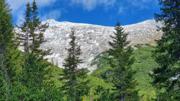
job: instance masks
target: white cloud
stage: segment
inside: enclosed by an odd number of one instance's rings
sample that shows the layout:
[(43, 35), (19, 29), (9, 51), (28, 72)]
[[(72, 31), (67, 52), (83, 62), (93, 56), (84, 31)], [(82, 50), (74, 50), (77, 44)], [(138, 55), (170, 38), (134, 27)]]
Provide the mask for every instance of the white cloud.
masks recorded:
[(12, 10), (13, 12), (21, 8), (23, 6), (21, 5), (25, 5), (27, 1), (25, 0), (7, 0), (7, 2)]
[[(10, 7), (12, 10), (14, 12), (20, 9), (24, 6), (25, 6), (27, 2), (31, 2), (34, 0), (7, 0), (7, 2), (10, 6)], [(36, 0), (37, 3), (40, 7), (47, 6), (55, 2), (57, 0)]]
[(127, 13), (131, 13), (135, 11), (133, 10), (136, 9), (136, 11), (139, 10), (145, 10), (152, 9), (152, 8), (157, 6), (158, 4), (158, 0), (121, 0), (124, 2), (118, 2), (118, 6), (119, 4), (118, 9), (118, 14), (126, 13), (128, 9), (129, 12)]
[(118, 0), (71, 0), (72, 5), (73, 4), (77, 4), (83, 6), (83, 8), (89, 11), (93, 10), (94, 9), (98, 6), (102, 6), (106, 8), (113, 6), (116, 2)]
[[(88, 11), (91, 11), (97, 8), (98, 7), (100, 7), (106, 10), (110, 8), (117, 9), (117, 13), (120, 14), (121, 14), (127, 11), (127, 10), (130, 11), (129, 13), (134, 11), (134, 9), (139, 10), (148, 9), (152, 9), (153, 6), (158, 4), (158, 0), (67, 0), (71, 6), (80, 6), (84, 9)], [(31, 2), (34, 0), (6, 0), (12, 10), (12, 12), (16, 19), (16, 22), (22, 21), (24, 15), (25, 7), (25, 6), (28, 1)], [(63, 2), (63, 0), (36, 0), (39, 7), (40, 8), (48, 6), (51, 6), (55, 4), (56, 3), (54, 2), (59, 3)], [(60, 10), (57, 10), (57, 7), (56, 10), (49, 11), (44, 15), (42, 16), (43, 20), (48, 19), (46, 18), (51, 18), (58, 19), (62, 15)]]
[(158, 0), (70, 0), (71, 2), (71, 4), (80, 6), (84, 7), (82, 8), (89, 11), (96, 9), (95, 8), (99, 6), (106, 8), (104, 9), (107, 9), (111, 7), (117, 7), (118, 12), (119, 14), (123, 13), (126, 8), (126, 10), (129, 9), (134, 8), (142, 10), (140, 9), (148, 9), (152, 7), (153, 5), (157, 5), (158, 4)]
[(61, 16), (61, 11), (59, 10), (53, 10), (51, 11), (45, 15), (44, 15), (42, 19), (44, 20), (49, 19), (59, 19)]
[[(11, 11), (12, 9), (12, 14), (16, 16), (13, 16), (17, 18), (16, 21), (16, 22), (18, 25), (23, 22), (23, 18), (24, 14), (25, 10), (24, 12), (25, 9), (24, 9), (27, 2), (33, 3), (31, 2), (34, 0), (7, 0), (8, 5), (9, 4)], [(39, 7), (39, 8), (51, 5), (55, 2), (57, 1), (55, 0), (36, 0), (37, 4)]]

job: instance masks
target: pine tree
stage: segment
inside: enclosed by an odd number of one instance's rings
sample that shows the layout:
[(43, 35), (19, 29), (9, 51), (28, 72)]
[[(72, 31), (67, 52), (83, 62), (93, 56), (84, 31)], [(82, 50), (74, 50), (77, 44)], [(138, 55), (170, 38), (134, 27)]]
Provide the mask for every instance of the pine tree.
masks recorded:
[(15, 62), (17, 62), (16, 60), (18, 56), (17, 50), (17, 46), (15, 42), (15, 39), (13, 29), (13, 24), (12, 26), (10, 11), (7, 4), (6, 5), (5, 0), (1, 0), (0, 3), (0, 81), (0, 100), (9, 101), (13, 98), (13, 88), (16, 88), (14, 84), (15, 81), (17, 77), (16, 73), (17, 69), (17, 66)]
[(157, 21), (161, 21), (164, 25), (161, 29), (163, 33), (162, 39), (158, 41), (158, 43), (156, 49), (154, 53), (154, 58), (155, 56), (156, 61), (159, 65), (159, 67), (154, 70), (154, 75), (153, 73), (154, 81), (155, 82), (153, 82), (158, 89), (160, 95), (164, 95), (159, 97), (160, 100), (169, 101), (175, 101), (180, 99), (180, 74), (180, 1), (178, 0), (160, 0), (161, 8), (161, 12), (160, 14), (156, 14), (156, 19)]
[(63, 71), (62, 79), (64, 84), (62, 88), (63, 91), (66, 96), (68, 101), (78, 101), (82, 100), (82, 96), (86, 95), (88, 92), (89, 88), (87, 84), (88, 84), (87, 76), (86, 72), (87, 73), (86, 69), (78, 69), (78, 65), (83, 62), (82, 61), (80, 58), (81, 52), (80, 46), (78, 46), (76, 42), (75, 32), (73, 29), (70, 35), (70, 38), (71, 40), (69, 44), (70, 44), (70, 47), (68, 49), (68, 55), (66, 59), (65, 60), (64, 67), (65, 67)]
[(125, 33), (123, 29), (120, 25), (121, 24), (117, 24), (116, 28), (115, 26), (116, 33), (115, 31), (114, 36), (111, 36), (113, 40), (112, 42), (109, 42), (109, 44), (111, 47), (110, 51), (109, 49), (109, 54), (111, 58), (110, 59), (110, 64), (112, 68), (111, 75), (111, 82), (113, 83), (114, 89), (114, 96), (116, 101), (122, 100), (120, 101), (130, 100), (131, 97), (131, 101), (136, 99), (132, 99), (134, 94), (135, 94), (133, 90), (134, 84), (133, 76), (134, 72), (131, 67), (131, 64), (132, 66), (134, 60), (133, 59), (132, 55), (133, 49), (129, 46), (129, 42), (127, 40), (127, 33)]

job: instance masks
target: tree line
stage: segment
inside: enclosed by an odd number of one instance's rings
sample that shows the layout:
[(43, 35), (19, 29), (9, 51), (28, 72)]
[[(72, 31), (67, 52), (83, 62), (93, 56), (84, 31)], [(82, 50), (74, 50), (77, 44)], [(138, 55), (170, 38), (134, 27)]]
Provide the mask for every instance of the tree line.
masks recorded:
[[(19, 27), (22, 33), (18, 33), (14, 32), (14, 27), (12, 23), (12, 18), (7, 4), (5, 0), (0, 0), (0, 100), (3, 101), (86, 101), (84, 97), (90, 96), (90, 101), (140, 101), (140, 97), (137, 92), (138, 92), (135, 88), (136, 84), (137, 84), (133, 77), (136, 71), (132, 67), (134, 60), (133, 53), (134, 49), (132, 48), (127, 40), (127, 34), (119, 23), (116, 24), (114, 35), (111, 36), (112, 40), (108, 40), (111, 47), (106, 53), (108, 54), (108, 63), (111, 68), (105, 72), (104, 77), (105, 77), (104, 81), (112, 83), (112, 89), (105, 89), (101, 87), (97, 87), (95, 93), (100, 97), (94, 99), (90, 95), (91, 86), (89, 84), (90, 81), (87, 76), (91, 75), (86, 68), (81, 69), (77, 67), (84, 61), (80, 59), (81, 49), (77, 42), (75, 29), (71, 29), (69, 47), (67, 50), (68, 54), (63, 64), (64, 68), (60, 74), (58, 74), (58, 80), (62, 82), (61, 86), (57, 87), (54, 82), (55, 82), (52, 78), (52, 73), (51, 69), (56, 67), (46, 61), (45, 56), (51, 54), (51, 50), (44, 51), (40, 47), (41, 43), (46, 42), (44, 38), (44, 34), (49, 24), (42, 24), (40, 19), (38, 16), (38, 8), (35, 0), (31, 3), (27, 3), (24, 17), (25, 21)], [(151, 101), (180, 101), (180, 0), (159, 0), (161, 7), (161, 14), (155, 14), (156, 20), (163, 23), (163, 27), (159, 29), (164, 33), (161, 39), (157, 41), (157, 45), (152, 57), (154, 58), (158, 65), (149, 75), (151, 76), (153, 80), (152, 84), (157, 90), (157, 97)], [(22, 51), (18, 50), (21, 46)]]

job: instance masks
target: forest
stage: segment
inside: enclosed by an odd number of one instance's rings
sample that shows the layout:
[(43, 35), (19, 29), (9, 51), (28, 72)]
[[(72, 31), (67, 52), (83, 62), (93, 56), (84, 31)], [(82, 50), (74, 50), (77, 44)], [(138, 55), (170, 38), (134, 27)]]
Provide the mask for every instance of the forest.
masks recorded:
[[(69, 48), (67, 48), (67, 56), (63, 63), (64, 68), (61, 68), (48, 62), (45, 56), (51, 54), (51, 50), (43, 50), (39, 47), (43, 42), (47, 42), (44, 38), (44, 34), (49, 24), (42, 24), (41, 18), (39, 16), (36, 0), (31, 3), (26, 3), (26, 9), (24, 12), (24, 21), (20, 26), (15, 26), (12, 21), (11, 11), (5, 0), (0, 0), (0, 101), (180, 101), (180, 0), (159, 0), (159, 4), (161, 5), (161, 13), (154, 15), (157, 22), (162, 22), (163, 26), (159, 29), (164, 33), (161, 39), (157, 41), (155, 45), (136, 45), (132, 47), (127, 40), (127, 34), (120, 23), (116, 23), (114, 34), (109, 41), (110, 49), (100, 54), (94, 62), (97, 66), (96, 70), (92, 72), (85, 68), (78, 68), (83, 61), (80, 57), (82, 53), (81, 48), (77, 43), (77, 39), (75, 35), (76, 29), (72, 29), (70, 36)], [(14, 27), (18, 27), (23, 33), (18, 33), (14, 31)], [(19, 50), (20, 46), (23, 50)]]

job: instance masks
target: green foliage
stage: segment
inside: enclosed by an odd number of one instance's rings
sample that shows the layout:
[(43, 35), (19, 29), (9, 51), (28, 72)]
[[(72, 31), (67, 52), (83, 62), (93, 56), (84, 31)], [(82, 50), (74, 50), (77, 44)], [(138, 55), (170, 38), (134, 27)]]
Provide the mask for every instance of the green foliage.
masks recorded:
[[(89, 96), (90, 99), (98, 100), (102, 101), (100, 99), (103, 97), (101, 96), (105, 91), (108, 98), (109, 95), (109, 92), (107, 92), (113, 88), (111, 83), (106, 82), (102, 79), (96, 76), (93, 76), (93, 74), (89, 75), (88, 74), (89, 84), (87, 84), (91, 87), (90, 91), (88, 96)], [(98, 91), (100, 92), (97, 92), (98, 88), (99, 88), (103, 89)], [(111, 94), (111, 91), (110, 92)]]
[(133, 63), (132, 67), (136, 72), (134, 76), (135, 79), (137, 84), (135, 88), (136, 88), (137, 91), (138, 89), (138, 93), (140, 100), (141, 101), (153, 101), (156, 97), (156, 89), (152, 86), (151, 81), (152, 83), (152, 79), (149, 75), (154, 68), (155, 67), (158, 65), (156, 63), (152, 56), (152, 51), (154, 51), (154, 47), (150, 46), (141, 46), (136, 48), (139, 48), (134, 51), (134, 55), (133, 55), (135, 58), (134, 65)]
[[(155, 87), (152, 84), (152, 79), (150, 75), (149, 75), (151, 72), (157, 65), (153, 57), (152, 56), (152, 51), (154, 51), (154, 47), (150, 46), (142, 46), (142, 45), (138, 47), (135, 47), (135, 51), (133, 52), (134, 62), (132, 66), (132, 69), (137, 72), (133, 75), (134, 80), (135, 78), (136, 84), (134, 89), (138, 91), (139, 100), (142, 101), (153, 101), (156, 97), (157, 96)], [(99, 63), (99, 65), (98, 69), (91, 74), (94, 78), (98, 79), (96, 78), (101, 79), (93, 82), (104, 81), (103, 82), (105, 83), (101, 83), (99, 82), (99, 84), (104, 84), (103, 89), (112, 89), (112, 84), (107, 82), (107, 78), (108, 80), (109, 76), (107, 76), (111, 70), (112, 69), (108, 63), (108, 57), (109, 57), (107, 53), (105, 53), (97, 57), (96, 63)], [(93, 85), (92, 87), (94, 87)], [(97, 87), (96, 85), (95, 87)], [(109, 88), (106, 88), (107, 87)]]
[[(180, 89), (180, 79), (179, 75), (180, 71), (180, 63), (179, 65), (180, 59), (180, 46), (179, 42), (180, 38), (179, 32), (180, 34), (180, 1), (178, 0), (160, 0), (161, 8), (162, 13), (156, 15), (156, 20), (164, 22), (164, 26), (160, 29), (163, 31), (163, 35), (162, 39), (158, 41), (158, 44), (154, 53), (154, 56), (159, 66), (155, 69), (154, 70), (154, 74), (152, 74), (152, 75), (154, 79), (154, 86), (156, 86), (159, 90), (160, 96), (164, 96), (158, 98), (161, 100), (160, 98), (165, 98), (170, 101), (172, 100), (174, 101), (178, 101), (180, 98), (180, 93), (178, 92)], [(163, 94), (166, 93), (168, 94)]]
[(122, 27), (118, 24), (117, 25), (115, 28), (116, 32), (115, 31), (114, 36), (111, 36), (113, 40), (109, 42), (111, 49), (108, 51), (109, 55), (109, 63), (112, 68), (110, 72), (108, 71), (109, 72), (108, 75), (110, 79), (109, 81), (113, 83), (114, 91), (113, 95), (115, 99), (113, 100), (119, 100), (124, 101), (125, 99), (128, 100), (129, 98), (133, 98), (133, 96), (135, 93), (134, 89), (135, 83), (133, 79), (134, 72), (131, 67), (134, 61), (132, 57), (132, 54), (133, 50), (129, 45), (128, 47), (129, 42), (127, 40), (127, 33), (125, 33)]
[(45, 75), (45, 78), (43, 84), (43, 91), (44, 89), (43, 94), (43, 96), (41, 100), (44, 101), (64, 101), (62, 92), (60, 88), (62, 86), (62, 82), (60, 81), (59, 80), (59, 75), (62, 74), (62, 69), (58, 67), (54, 66), (51, 64), (50, 63), (47, 69), (46, 67), (47, 71)]
[(113, 98), (111, 94), (112, 94), (112, 93), (110, 89), (104, 89), (103, 87), (99, 86), (96, 88), (96, 92), (95, 90), (96, 95), (100, 96), (95, 100), (102, 101), (111, 101)]
[[(115, 29), (116, 31), (112, 37), (113, 40), (109, 42), (111, 48), (110, 50), (99, 55), (94, 62), (99, 68), (91, 74), (87, 75), (88, 71), (85, 69), (78, 69), (78, 65), (83, 62), (80, 58), (81, 52), (80, 46), (77, 45), (76, 40), (75, 33), (73, 30), (70, 36), (71, 40), (69, 44), (68, 55), (64, 63), (64, 69), (61, 69), (47, 62), (44, 58), (50, 51), (44, 51), (40, 49), (40, 44), (45, 42), (43, 34), (48, 26), (46, 24), (42, 25), (38, 15), (38, 8), (35, 0), (31, 4), (27, 2), (25, 16), (25, 21), (20, 28), (24, 34), (17, 34), (19, 43), (13, 33), (13, 26), (11, 22), (11, 17), (8, 6), (6, 5), (5, 0), (0, 0), (0, 100), (3, 101), (82, 101), (119, 101), (117, 100), (126, 101), (152, 101), (156, 100), (161, 101), (179, 101), (180, 97), (180, 48), (180, 5), (180, 0), (160, 0), (162, 14), (156, 14), (157, 21), (163, 21), (165, 25), (160, 29), (164, 32), (162, 39), (158, 41), (156, 48), (149, 46), (142, 46), (134, 47), (134, 51), (129, 45), (127, 38), (127, 33), (124, 32), (122, 27), (118, 24)], [(20, 52), (17, 48), (19, 44), (24, 48), (24, 52)], [(155, 60), (152, 56), (152, 50), (154, 53)]]
[(16, 82), (18, 79), (18, 73), (17, 69), (21, 62), (19, 62), (19, 52), (17, 49), (17, 44), (14, 35), (13, 30), (13, 26), (11, 22), (11, 17), (8, 6), (5, 2), (5, 0), (1, 0), (0, 3), (0, 81), (0, 89), (1, 93), (0, 96), (0, 100), (6, 99), (8, 101), (12, 99), (14, 94), (14, 89), (17, 88)]
[(32, 18), (30, 24), (30, 37), (32, 37), (32, 43), (30, 47), (33, 54), (34, 53), (38, 54), (42, 56), (49, 54), (49, 51), (42, 51), (44, 50), (40, 49), (40, 45), (47, 40), (44, 40), (44, 33), (46, 30), (48, 26), (46, 25), (48, 24), (42, 24), (39, 18), (38, 17), (38, 10), (35, 0), (34, 1), (32, 4), (32, 9), (31, 7), (32, 12), (30, 13), (32, 13), (31, 18)]
[(84, 95), (88, 94), (89, 90), (88, 83), (89, 82), (87, 78), (87, 70), (85, 69), (78, 69), (78, 65), (83, 61), (78, 57), (81, 55), (81, 51), (80, 46), (77, 45), (76, 40), (75, 33), (73, 29), (70, 35), (71, 41), (69, 42), (70, 46), (70, 48), (68, 50), (68, 55), (66, 59), (65, 60), (64, 66), (65, 68), (63, 71), (62, 77), (63, 83), (62, 89), (64, 93), (67, 97), (67, 101), (77, 101), (81, 100)]
[(46, 25), (42, 25), (38, 17), (38, 11), (35, 0), (34, 1), (31, 7), (31, 4), (27, 3), (25, 21), (21, 28), (22, 32), (26, 33), (24, 34), (19, 34), (20, 43), (24, 43), (22, 45), (24, 49), (23, 58), (24, 58), (22, 66), (22, 70), (21, 75), (20, 82), (24, 89), (25, 89), (23, 94), (19, 97), (19, 99), (35, 101), (44, 99), (45, 85), (44, 84), (45, 79), (45, 75), (47, 75), (47, 68), (49, 67), (49, 63), (48, 63), (44, 60), (44, 56), (45, 56), (47, 52), (44, 52), (44, 51), (40, 49), (40, 44), (45, 41), (44, 40), (43, 35), (47, 27)]

